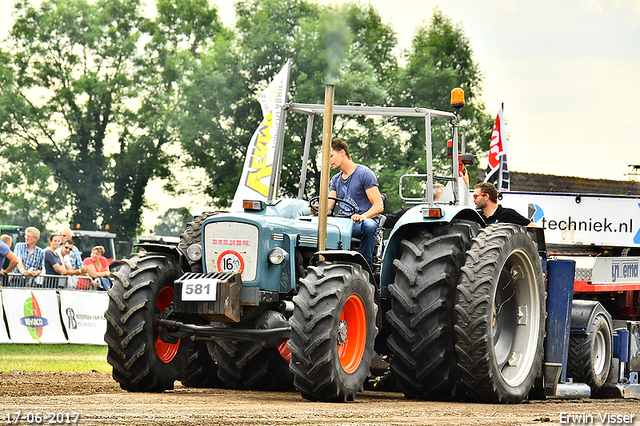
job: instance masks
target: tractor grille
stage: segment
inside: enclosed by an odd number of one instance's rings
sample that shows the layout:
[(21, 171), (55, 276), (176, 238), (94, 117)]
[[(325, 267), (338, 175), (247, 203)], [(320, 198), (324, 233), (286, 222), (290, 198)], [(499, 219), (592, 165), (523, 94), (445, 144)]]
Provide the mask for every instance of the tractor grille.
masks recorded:
[(242, 282), (253, 282), (256, 278), (258, 258), (259, 236), (258, 226), (250, 224), (235, 222), (210, 222), (205, 225), (203, 232), (203, 247), (205, 263), (205, 272), (241, 272)]

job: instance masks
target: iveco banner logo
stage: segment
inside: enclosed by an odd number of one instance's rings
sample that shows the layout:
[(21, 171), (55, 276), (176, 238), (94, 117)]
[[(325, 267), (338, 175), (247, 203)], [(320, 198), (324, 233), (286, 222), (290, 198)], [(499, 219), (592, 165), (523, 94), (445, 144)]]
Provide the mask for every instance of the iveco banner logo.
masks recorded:
[(639, 274), (639, 261), (623, 260), (625, 261), (613, 261), (611, 273), (612, 277), (612, 281), (615, 282), (619, 279), (624, 278), (638, 278)]
[(33, 293), (31, 291), (31, 297), (25, 300), (23, 311), (25, 316), (20, 319), (20, 323), (28, 328), (28, 330), (32, 337), (40, 343), (40, 339), (43, 333), (43, 327), (48, 325), (48, 319), (41, 317), (41, 313), (39, 305)]

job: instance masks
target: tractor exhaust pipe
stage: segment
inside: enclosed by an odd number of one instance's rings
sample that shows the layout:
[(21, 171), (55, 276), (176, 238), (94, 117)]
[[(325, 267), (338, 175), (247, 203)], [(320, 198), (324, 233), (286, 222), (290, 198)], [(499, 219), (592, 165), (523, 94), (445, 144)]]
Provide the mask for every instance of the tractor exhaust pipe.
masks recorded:
[(318, 222), (318, 250), (323, 252), (326, 248), (327, 222), (329, 185), (330, 169), (330, 154), (332, 135), (333, 114), (335, 86), (328, 84), (325, 87), (325, 105), (323, 131), (322, 156), (321, 174), (320, 181), (319, 205)]

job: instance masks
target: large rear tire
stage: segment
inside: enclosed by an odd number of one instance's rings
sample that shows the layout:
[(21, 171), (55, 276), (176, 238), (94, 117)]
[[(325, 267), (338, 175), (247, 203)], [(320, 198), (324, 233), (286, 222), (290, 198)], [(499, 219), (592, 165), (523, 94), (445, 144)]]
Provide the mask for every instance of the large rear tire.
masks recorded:
[(181, 382), (183, 386), (197, 388), (225, 388), (224, 384), (218, 377), (218, 366), (211, 356), (208, 348), (208, 344), (213, 342), (194, 341), (188, 353), (186, 363), (181, 374)]
[(589, 385), (594, 393), (605, 384), (610, 371), (612, 355), (612, 335), (606, 318), (601, 314), (595, 316), (594, 320), (590, 324), (586, 334), (582, 333), (571, 333), (570, 337), (569, 352), (567, 370), (567, 376), (572, 378), (577, 382), (583, 382)]
[(265, 348), (255, 342), (235, 342), (224, 339), (216, 339), (216, 345), (211, 354), (218, 364), (218, 378), (231, 389), (252, 390), (289, 391), (294, 390), (292, 374), (289, 370), (289, 365), (280, 354), (276, 348)]
[(359, 264), (348, 264), (320, 262), (317, 266), (309, 266), (307, 275), (302, 281), (298, 293), (293, 299), (295, 305), (293, 314), (289, 321), (292, 329), (289, 345), (292, 355), (290, 368), (294, 375), (294, 382), (304, 398), (314, 401), (333, 401), (340, 402), (353, 401), (357, 392), (362, 391), (365, 380), (369, 377), (371, 361), (374, 355), (374, 343), (377, 333), (376, 321), (377, 307), (374, 300), (374, 286), (370, 283), (368, 273)]
[(386, 343), (394, 355), (390, 366), (397, 377), (397, 387), (409, 398), (421, 399), (450, 400), (456, 395), (456, 362), (452, 326), (454, 293), (461, 267), (465, 259), (465, 252), (471, 245), (471, 240), (478, 232), (478, 224), (471, 222), (461, 221), (417, 231), (401, 242), (402, 250), (400, 259), (395, 260), (396, 278), (389, 288), (392, 298), (392, 308), (387, 314), (387, 318), (392, 327), (392, 333)]
[(546, 315), (544, 278), (536, 245), (523, 226), (509, 224), (495, 224), (481, 230), (468, 252), (457, 293), (456, 316), (456, 348), (462, 383), (469, 398), (478, 402), (519, 403), (527, 397), (541, 366), (543, 351), (544, 328)]
[(123, 389), (130, 391), (159, 392), (173, 389), (175, 381), (184, 366), (191, 342), (187, 339), (181, 339), (176, 343), (165, 342), (161, 339), (156, 321), (165, 308), (169, 307), (173, 301), (173, 283), (181, 275), (174, 256), (164, 254), (150, 253), (142, 256), (133, 255), (131, 259), (123, 259), (120, 271), (113, 273), (114, 285), (108, 292), (110, 299), (105, 315), (107, 322), (105, 340), (108, 345), (107, 361), (113, 366), (113, 377)]
[(178, 245), (179, 250), (183, 253), (188, 262), (192, 272), (202, 272), (202, 264), (200, 260), (195, 262), (189, 259), (187, 255), (187, 249), (194, 244), (201, 244), (202, 236), (202, 223), (208, 218), (217, 214), (217, 212), (205, 212), (202, 214), (194, 218), (192, 222), (188, 222), (184, 231), (180, 236), (180, 241)]

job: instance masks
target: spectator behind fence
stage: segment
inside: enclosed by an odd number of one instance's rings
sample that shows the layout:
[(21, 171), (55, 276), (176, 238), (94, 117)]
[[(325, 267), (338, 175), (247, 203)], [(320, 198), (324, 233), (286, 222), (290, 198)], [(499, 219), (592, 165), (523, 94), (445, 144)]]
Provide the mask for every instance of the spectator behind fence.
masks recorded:
[[(58, 273), (57, 274), (54, 265), (60, 269), (62, 269), (61, 260), (58, 256), (55, 251), (60, 246), (60, 235), (55, 233), (51, 233), (48, 240), (49, 244), (48, 246), (44, 251), (44, 271), (46, 275), (62, 275)], [(58, 288), (60, 283), (58, 279), (56, 278), (45, 277), (45, 287), (52, 288)]]
[(73, 268), (73, 262), (71, 258), (71, 254), (75, 247), (74, 242), (71, 238), (61, 243), (59, 247), (56, 249), (56, 253), (62, 261), (62, 265), (65, 269), (67, 271), (60, 274), (65, 275), (80, 275), (87, 272), (88, 268), (87, 266), (81, 264), (79, 268)]
[[(49, 238), (49, 246), (45, 251), (45, 273), (49, 275), (79, 275), (83, 273), (82, 269), (72, 269), (69, 263), (69, 269), (65, 268), (63, 257), (58, 253), (61, 253), (60, 246), (61, 237), (57, 234), (52, 234)], [(48, 287), (60, 288), (61, 280), (54, 278), (47, 278), (47, 286)], [(63, 282), (69, 284), (68, 287), (75, 288), (75, 283), (69, 283), (68, 279)], [(69, 241), (64, 244), (67, 248), (69, 245)], [(86, 272), (87, 268), (85, 265), (84, 272)]]
[(91, 256), (85, 259), (83, 263), (88, 267), (87, 272), (89, 276), (93, 279), (93, 285), (99, 290), (109, 290), (111, 287), (110, 272), (106, 258), (103, 257), (105, 250), (103, 246), (94, 246), (91, 252)]
[(5, 275), (9, 273), (17, 266), (19, 262), (17, 257), (11, 250), (12, 241), (12, 237), (8, 234), (4, 234), (0, 236), (0, 275)]
[[(72, 269), (81, 269), (83, 262), (81, 253), (79, 249), (74, 245), (73, 245), (71, 253), (69, 254), (69, 258), (71, 262)], [(72, 237), (73, 237), (71, 229), (66, 228), (61, 231), (61, 248), (68, 241), (73, 241)]]
[(21, 242), (17, 243), (14, 252), (19, 261), (17, 267), (19, 272), (25, 277), (35, 277), (42, 273), (44, 265), (44, 252), (41, 248), (36, 246), (36, 244), (40, 236), (40, 231), (34, 227), (28, 227), (25, 231), (25, 242)]

